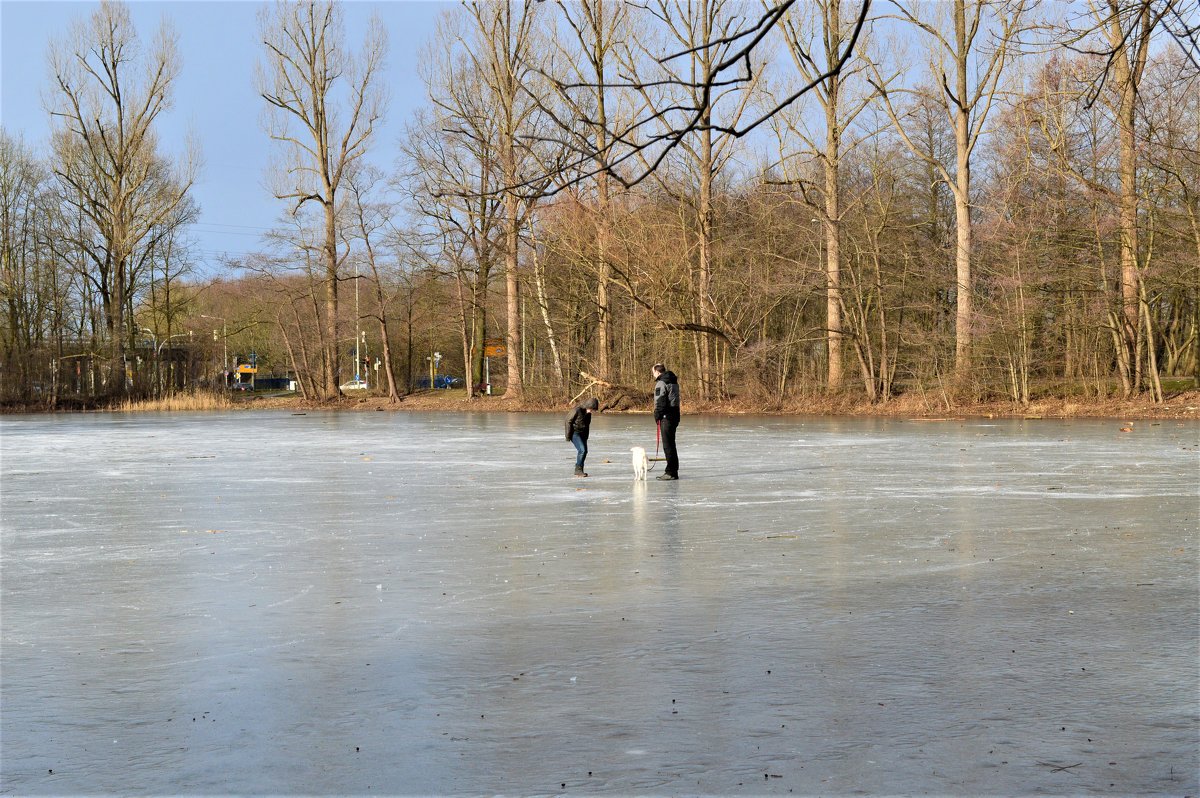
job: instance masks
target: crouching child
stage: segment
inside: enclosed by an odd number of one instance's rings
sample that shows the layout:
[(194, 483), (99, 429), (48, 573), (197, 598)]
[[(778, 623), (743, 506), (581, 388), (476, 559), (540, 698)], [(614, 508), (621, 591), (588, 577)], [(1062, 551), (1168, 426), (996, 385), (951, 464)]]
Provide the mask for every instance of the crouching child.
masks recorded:
[(586, 458), (588, 451), (588, 440), (593, 410), (598, 412), (599, 404), (597, 398), (589, 398), (576, 407), (567, 418), (565, 427), (566, 439), (574, 444), (577, 454), (574, 473), (574, 477), (587, 477), (584, 468)]

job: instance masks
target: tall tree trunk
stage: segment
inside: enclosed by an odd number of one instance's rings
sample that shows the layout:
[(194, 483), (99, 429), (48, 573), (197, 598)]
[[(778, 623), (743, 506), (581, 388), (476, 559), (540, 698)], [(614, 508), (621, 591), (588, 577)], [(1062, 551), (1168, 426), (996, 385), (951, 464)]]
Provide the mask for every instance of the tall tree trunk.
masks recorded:
[(378, 309), (379, 331), (381, 340), (382, 358), (382, 363), (387, 381), (389, 402), (396, 403), (399, 399), (399, 393), (395, 377), (393, 360), (390, 343), (390, 333), (387, 318), (386, 298), (378, 271), (375, 266), (374, 252), (369, 248), (369, 256), (374, 278), (375, 296)]
[(110, 375), (106, 392), (108, 396), (128, 395), (128, 385), (126, 361), (125, 276), (125, 260), (114, 253), (114, 264), (112, 270), (113, 283), (110, 292), (110, 355), (111, 359), (109, 371)]
[[(1121, 287), (1121, 342), (1127, 353), (1126, 357), (1118, 360), (1128, 369), (1121, 376), (1126, 396), (1140, 390), (1139, 321), (1138, 221), (1137, 162), (1135, 118), (1137, 93), (1124, 52), (1119, 52), (1113, 63), (1116, 82), (1120, 92), (1118, 111), (1119, 157), (1119, 192)], [(1115, 36), (1120, 33), (1119, 27), (1109, 35)]]
[[(714, 226), (713, 196), (714, 158), (711, 130), (706, 127), (699, 132), (700, 143), (698, 156), (699, 182), (697, 217), (699, 237), (698, 258), (697, 302), (700, 324), (710, 330), (713, 326), (713, 300), (711, 295), (713, 230)], [(697, 340), (699, 379), (701, 399), (711, 398), (713, 382), (712, 347), (708, 334), (700, 334)], [(711, 124), (711, 118), (707, 113), (702, 121), (704, 125)], [(707, 42), (707, 29), (704, 36)]]
[[(519, 229), (521, 222), (519, 214), (519, 199), (513, 190), (505, 193), (506, 218), (505, 241), (505, 269), (507, 324), (507, 382), (504, 398), (508, 400), (520, 401), (524, 396), (524, 389), (520, 363), (521, 337), (518, 270), (519, 264)], [(507, 184), (512, 185), (516, 182), (514, 169), (514, 178)]]
[(473, 300), (471, 326), (471, 345), (470, 349), (472, 380), (471, 391), (484, 382), (484, 354), (489, 318), (487, 311), (487, 302), (491, 269), (490, 255), (484, 255), (478, 262), (472, 293)]
[(967, 113), (959, 110), (956, 120), (956, 167), (954, 196), (956, 223), (956, 333), (954, 370), (957, 379), (962, 380), (970, 374), (973, 324), (972, 231), (970, 204), (970, 156), (966, 141)]
[[(602, 171), (597, 178), (598, 207), (597, 212), (597, 338), (597, 376), (604, 380), (612, 380), (611, 353), (613, 347), (609, 289), (611, 278), (608, 245), (610, 214), (610, 189), (608, 174)], [(599, 105), (603, 121), (603, 101)]]
[[(831, 80), (828, 86), (828, 99), (825, 105), (826, 117), (826, 148), (824, 162), (824, 198), (825, 210), (824, 228), (826, 257), (827, 373), (827, 390), (832, 392), (841, 389), (843, 377), (843, 340), (841, 310), (840, 207), (839, 177), (841, 128), (838, 116), (837, 80)], [(836, 13), (837, 3), (832, 3), (832, 13)]]
[[(954, 110), (956, 153), (955, 188), (954, 192), (956, 221), (956, 335), (954, 373), (960, 383), (970, 374), (973, 325), (972, 236), (970, 208), (970, 177), (971, 127), (968, 109), (960, 99)], [(967, 35), (965, 0), (956, 0), (954, 8), (955, 36), (960, 57), (956, 59), (956, 84), (958, 98), (966, 98), (970, 89), (967, 70), (967, 54), (969, 50)]]
[(591, 60), (596, 73), (596, 122), (593, 129), (600, 158), (596, 159), (597, 174), (597, 249), (598, 253), (597, 274), (597, 325), (598, 341), (597, 366), (598, 376), (604, 380), (612, 380), (611, 354), (613, 347), (613, 336), (609, 289), (611, 277), (609, 258), (609, 240), (611, 213), (610, 178), (605, 168), (608, 157), (608, 132), (606, 76), (604, 72), (607, 49), (607, 44), (600, 33), (601, 25), (600, 20), (604, 19), (603, 1), (596, 5), (592, 28), (596, 31), (591, 56)]
[(1140, 81), (1145, 68), (1153, 26), (1151, 18), (1151, 3), (1143, 2), (1133, 7), (1125, 6), (1118, 0), (1108, 0), (1108, 16), (1103, 25), (1112, 51), (1111, 64), (1113, 84), (1118, 96), (1115, 111), (1118, 128), (1119, 148), (1119, 205), (1121, 281), (1120, 339), (1124, 357), (1117, 357), (1122, 367), (1121, 378), (1126, 397), (1142, 388), (1139, 311), (1140, 279), (1138, 264), (1138, 218), (1136, 116)]
[[(469, 315), (473, 317), (473, 311), (467, 300), (464, 285), (467, 281), (465, 272), (461, 264), (456, 264), (455, 273), (455, 284), (457, 296), (458, 317), (460, 338), (467, 379), (464, 388), (465, 397), (469, 401), (475, 397), (476, 387), (482, 378), (474, 378), (471, 366), (473, 339), (472, 329), (475, 323), (468, 323)], [(411, 363), (411, 327), (412, 309), (410, 305), (409, 314), (409, 358)], [(409, 381), (411, 387), (411, 365)], [(431, 381), (430, 388), (434, 387)]]
[[(338, 288), (337, 235), (335, 212), (332, 201), (325, 203), (324, 209), (325, 213), (324, 224), (325, 239), (324, 249), (326, 280), (325, 296), (326, 314), (326, 329), (325, 364), (323, 382), (323, 394), (325, 398), (332, 398), (340, 395), (340, 357)], [(327, 196), (332, 197), (332, 192), (327, 184)]]
[[(549, 302), (546, 288), (544, 270), (538, 255), (538, 241), (534, 221), (534, 216), (531, 212), (527, 221), (529, 226), (531, 243), (531, 252), (536, 298), (545, 330), (553, 363), (552, 378), (554, 388), (560, 390), (565, 389), (565, 382), (561, 357), (559, 351), (558, 338), (551, 320)], [(602, 379), (608, 379), (602, 375)]]

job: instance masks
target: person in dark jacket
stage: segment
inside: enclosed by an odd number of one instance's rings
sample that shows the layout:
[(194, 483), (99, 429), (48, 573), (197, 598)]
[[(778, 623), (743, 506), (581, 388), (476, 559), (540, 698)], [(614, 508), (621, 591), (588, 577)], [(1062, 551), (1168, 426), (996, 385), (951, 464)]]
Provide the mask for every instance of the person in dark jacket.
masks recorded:
[(656, 478), (660, 480), (677, 480), (679, 465), (675, 437), (680, 418), (680, 393), (678, 381), (675, 374), (660, 363), (651, 368), (656, 380), (654, 390), (654, 418), (659, 426), (663, 451), (666, 458), (666, 466), (663, 474)]
[(592, 397), (577, 406), (567, 420), (566, 427), (566, 439), (574, 444), (577, 451), (577, 456), (574, 473), (575, 477), (585, 477), (589, 476), (584, 471), (584, 465), (588, 450), (588, 440), (593, 411), (597, 411), (599, 407), (598, 399)]

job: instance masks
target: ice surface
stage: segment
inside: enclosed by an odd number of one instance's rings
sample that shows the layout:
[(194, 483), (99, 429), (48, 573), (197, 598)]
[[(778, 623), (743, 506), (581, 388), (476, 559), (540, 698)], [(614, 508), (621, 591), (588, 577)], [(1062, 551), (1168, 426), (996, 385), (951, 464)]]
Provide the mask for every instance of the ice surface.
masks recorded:
[(681, 481), (633, 484), (628, 448), (655, 442), (648, 416), (598, 416), (585, 481), (571, 478), (575, 450), (562, 439), (559, 415), (245, 412), (214, 415), (68, 415), (0, 420), (0, 626), (0, 790), (7, 794), (132, 793), (688, 793), (1193, 794), (1200, 790), (1200, 593), (1197, 538), (1200, 426), (1140, 421), (1129, 434), (1115, 421), (911, 422), (686, 417), (680, 431)]

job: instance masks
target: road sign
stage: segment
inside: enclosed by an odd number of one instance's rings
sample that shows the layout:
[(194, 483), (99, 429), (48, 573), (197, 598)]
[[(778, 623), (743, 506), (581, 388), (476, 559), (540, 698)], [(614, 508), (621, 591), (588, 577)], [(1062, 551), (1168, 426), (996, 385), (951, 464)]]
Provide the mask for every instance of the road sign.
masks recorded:
[(494, 338), (492, 339), (486, 339), (484, 343), (484, 354), (488, 357), (506, 357), (507, 351), (505, 339), (501, 338)]

